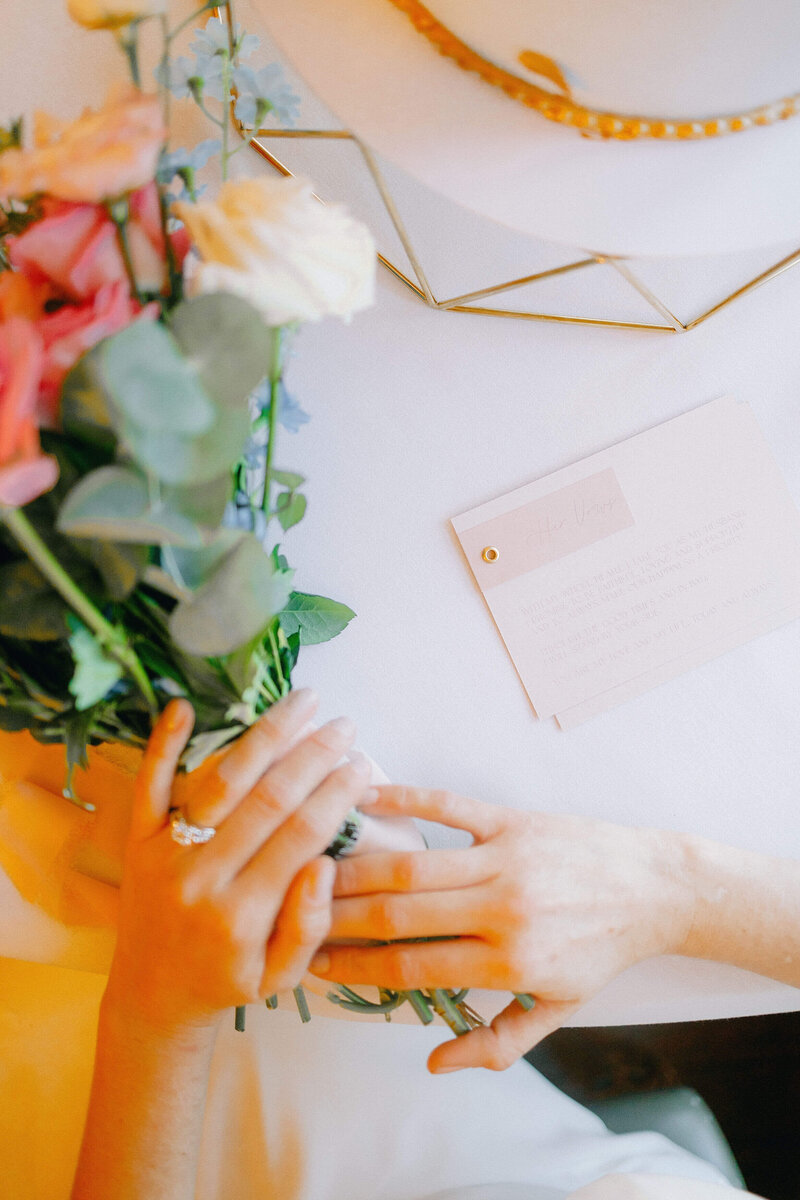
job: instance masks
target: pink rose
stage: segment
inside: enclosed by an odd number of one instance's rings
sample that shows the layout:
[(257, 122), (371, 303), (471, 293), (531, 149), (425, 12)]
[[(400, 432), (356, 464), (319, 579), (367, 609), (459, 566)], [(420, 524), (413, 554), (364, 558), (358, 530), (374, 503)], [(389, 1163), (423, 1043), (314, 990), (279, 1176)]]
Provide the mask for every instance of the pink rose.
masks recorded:
[(19, 316), (12, 316), (0, 325), (0, 504), (15, 507), (25, 505), (52, 487), (58, 478), (58, 467), (55, 458), (42, 454), (35, 417), (43, 359), (42, 341), (31, 322)]
[(44, 312), (36, 323), (36, 329), (41, 338), (44, 352), (39, 393), (39, 413), (42, 424), (53, 426), (57, 424), (59, 391), (65, 376), (83, 354), (104, 338), (123, 329), (136, 318), (156, 319), (160, 310), (157, 302), (142, 308), (131, 298), (126, 279), (102, 287), (91, 299), (79, 304), (65, 304), (52, 313)]
[[(45, 199), (43, 216), (19, 236), (8, 240), (9, 256), (12, 266), (35, 282), (46, 281), (54, 285), (60, 293), (74, 300), (90, 299), (99, 289), (114, 283), (128, 281), (115, 227), (103, 206)], [(130, 217), (126, 227), (134, 272), (140, 291), (159, 292), (166, 284), (165, 246), (156, 185), (152, 183), (129, 196)]]
[(35, 118), (34, 147), (27, 150), (12, 148), (0, 156), (0, 197), (21, 199), (43, 193), (60, 199), (83, 203), (97, 203), (137, 190), (153, 180), (160, 151), (166, 136), (158, 98), (131, 88), (113, 91), (103, 108), (95, 112), (87, 110), (75, 121), (68, 123), (38, 113)]

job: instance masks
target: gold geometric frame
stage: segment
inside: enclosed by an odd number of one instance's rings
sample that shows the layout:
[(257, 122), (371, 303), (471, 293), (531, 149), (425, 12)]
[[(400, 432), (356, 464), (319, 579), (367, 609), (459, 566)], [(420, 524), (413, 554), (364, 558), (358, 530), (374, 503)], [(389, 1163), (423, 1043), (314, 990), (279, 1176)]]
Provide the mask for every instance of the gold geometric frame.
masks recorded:
[[(473, 314), (532, 321), (673, 333), (683, 333), (692, 330), (735, 302), (800, 263), (800, 248), (786, 256), (692, 319), (683, 322), (636, 274), (629, 258), (612, 254), (590, 253), (569, 263), (481, 288), (462, 295), (439, 299), (434, 295), (424, 268), (382, 172), (371, 150), (354, 133), (335, 129), (303, 130), (271, 128), (249, 131), (231, 114), (238, 133), (260, 157), (286, 177), (294, 174), (290, 167), (269, 150), (259, 139), (280, 139), (288, 142), (299, 139), (334, 140), (353, 144), (358, 150), (411, 265), (415, 278), (411, 277), (385, 255), (378, 253), (378, 261), (429, 307), (450, 312)], [(528, 284), (572, 272), (583, 271), (602, 265), (610, 266), (661, 318), (660, 322), (630, 321), (481, 306), (479, 302), (491, 296), (503, 295)], [(227, 6), (228, 20), (232, 22), (232, 3)]]

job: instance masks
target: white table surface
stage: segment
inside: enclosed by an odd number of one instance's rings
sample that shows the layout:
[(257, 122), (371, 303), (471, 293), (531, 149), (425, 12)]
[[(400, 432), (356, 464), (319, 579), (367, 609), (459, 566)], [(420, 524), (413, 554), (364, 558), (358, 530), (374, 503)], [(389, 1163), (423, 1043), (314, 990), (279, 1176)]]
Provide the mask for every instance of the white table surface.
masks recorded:
[[(301, 332), (287, 384), (313, 418), (297, 435), (282, 434), (279, 463), (309, 476), (308, 517), (284, 539), (299, 587), (350, 602), (359, 617), (337, 641), (303, 652), (296, 679), (319, 688), (325, 718), (345, 712), (357, 719), (362, 743), (395, 781), (445, 786), (498, 803), (591, 815), (626, 823), (674, 827), (769, 853), (800, 856), (797, 783), (800, 772), (800, 623), (791, 624), (565, 734), (551, 721), (537, 722), (450, 529), (449, 517), (729, 391), (750, 402), (796, 499), (800, 494), (800, 267), (688, 335), (648, 334), (511, 321), (430, 311), (383, 271), (376, 306), (347, 327), (330, 320)], [(575, 1023), (596, 1024), (692, 1019), (800, 1009), (800, 991), (724, 966), (671, 958), (651, 961), (624, 974), (584, 1009)], [(6, 45), (16, 47), (20, 69), (2, 73), (0, 108), (12, 113), (39, 103), (73, 114), (81, 103), (98, 101), (118, 64), (108, 40), (69, 27), (50, 0), (8, 11)], [(49, 19), (47, 27), (33, 24), (36, 10)]]

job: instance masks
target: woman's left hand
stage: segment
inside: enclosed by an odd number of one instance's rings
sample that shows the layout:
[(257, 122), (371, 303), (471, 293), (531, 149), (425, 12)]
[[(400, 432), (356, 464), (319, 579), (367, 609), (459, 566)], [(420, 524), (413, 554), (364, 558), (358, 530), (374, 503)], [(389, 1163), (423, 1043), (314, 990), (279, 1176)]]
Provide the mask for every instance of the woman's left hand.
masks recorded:
[(314, 974), (334, 981), (399, 989), (475, 987), (534, 994), (537, 1003), (529, 1012), (515, 1000), (490, 1024), (436, 1048), (428, 1062), (433, 1073), (478, 1065), (502, 1070), (555, 1029), (621, 971), (643, 958), (664, 953), (679, 953), (691, 924), (694, 902), (681, 835), (663, 831), (623, 827), (579, 817), (522, 812), (470, 800), (452, 793), (384, 786), (369, 812), (413, 815), (470, 831), (475, 841), (469, 848), (400, 854), (382, 853), (338, 863), (331, 938), (388, 941), (437, 937), (448, 940), (381, 946), (325, 945), (310, 966)]

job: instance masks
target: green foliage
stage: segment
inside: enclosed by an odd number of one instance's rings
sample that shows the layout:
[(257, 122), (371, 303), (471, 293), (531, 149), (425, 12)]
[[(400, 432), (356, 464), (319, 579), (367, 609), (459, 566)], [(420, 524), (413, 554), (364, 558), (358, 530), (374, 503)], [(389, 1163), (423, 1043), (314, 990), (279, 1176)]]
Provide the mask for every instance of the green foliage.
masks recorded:
[(68, 641), (75, 663), (75, 672), (69, 686), (69, 690), (75, 698), (75, 708), (81, 712), (90, 708), (106, 697), (107, 693), (123, 678), (123, 668), (117, 661), (107, 655), (93, 634), (73, 616), (68, 620), (72, 631)]
[(60, 531), (76, 537), (148, 544), (202, 546), (202, 534), (195, 524), (180, 513), (170, 510), (153, 491), (146, 477), (134, 467), (114, 465), (101, 468), (84, 477), (70, 492), (61, 508), (57, 524)]
[(287, 637), (298, 633), (301, 645), (319, 644), (329, 640), (338, 635), (354, 617), (355, 613), (347, 606), (339, 602), (317, 595), (293, 592), (286, 607), (279, 613), (281, 626)]
[(66, 620), (67, 608), (66, 604), (28, 559), (4, 564), (0, 569), (0, 633), (6, 636), (37, 641), (52, 641), (66, 637), (68, 632)]
[(18, 148), (22, 147), (23, 118), (19, 117), (8, 126), (0, 126), (0, 153), (12, 148)]
[(214, 572), (189, 600), (179, 602), (169, 620), (170, 633), (179, 647), (189, 653), (204, 656), (225, 656), (256, 636), (286, 604), (289, 598), (290, 577), (276, 568), (270, 556), (266, 555), (260, 542), (253, 535), (245, 535), (221, 561)]
[(299, 523), (305, 514), (307, 504), (306, 497), (301, 493), (284, 492), (278, 495), (276, 503), (276, 514), (279, 522), (284, 531)]

